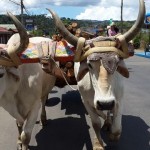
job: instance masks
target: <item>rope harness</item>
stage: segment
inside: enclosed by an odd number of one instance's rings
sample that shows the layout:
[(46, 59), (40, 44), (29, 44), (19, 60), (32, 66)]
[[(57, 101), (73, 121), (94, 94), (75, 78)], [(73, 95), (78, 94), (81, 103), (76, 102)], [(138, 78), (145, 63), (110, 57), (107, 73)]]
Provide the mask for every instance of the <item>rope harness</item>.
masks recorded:
[(129, 57), (128, 50), (128, 46), (126, 41), (124, 37), (124, 36), (119, 34), (114, 37), (113, 41), (100, 41), (100, 39), (91, 40), (90, 42), (90, 39), (87, 43), (86, 40), (84, 38), (80, 37), (77, 44), (77, 48), (75, 53), (74, 60), (76, 62), (80, 62), (87, 58), (90, 54), (94, 53), (111, 52), (116, 52), (121, 58), (125, 58), (124, 59)]
[[(74, 56), (74, 62), (80, 62), (87, 58), (92, 54), (95, 53), (99, 53), (101, 56), (99, 57), (104, 57), (101, 55), (104, 55), (101, 53), (106, 53), (105, 57), (106, 56), (110, 56), (105, 52), (114, 52), (118, 54), (120, 58), (127, 58), (129, 57), (128, 52), (128, 46), (123, 35), (121, 35), (119, 34), (114, 37), (106, 38), (101, 36), (90, 40), (87, 40), (86, 42), (85, 38), (80, 37), (78, 40), (77, 47)], [(57, 69), (58, 72), (58, 69), (60, 73), (66, 83), (66, 85), (69, 85), (72, 90), (77, 90), (70, 85), (66, 77), (66, 75), (64, 71), (60, 67), (55, 60), (54, 57), (56, 47), (56, 43), (55, 41), (51, 47), (48, 43), (49, 42), (43, 42), (36, 44), (36, 45), (40, 52), (39, 56), (40, 54), (41, 59), (38, 61), (42, 63), (44, 62), (46, 64), (51, 65), (53, 65), (48, 62), (52, 61), (54, 63)], [(0, 56), (1, 56), (0, 60), (0, 64), (4, 66), (13, 67), (17, 67), (22, 64), (19, 54), (15, 53), (14, 51), (19, 44), (19, 41), (18, 43), (12, 44), (12, 45), (0, 50)], [(50, 67), (49, 73), (52, 75), (56, 76), (55, 74), (55, 70), (53, 73), (51, 69), (53, 67)], [(111, 68), (107, 67), (109, 72), (114, 72), (113, 69), (114, 71), (113, 65)]]

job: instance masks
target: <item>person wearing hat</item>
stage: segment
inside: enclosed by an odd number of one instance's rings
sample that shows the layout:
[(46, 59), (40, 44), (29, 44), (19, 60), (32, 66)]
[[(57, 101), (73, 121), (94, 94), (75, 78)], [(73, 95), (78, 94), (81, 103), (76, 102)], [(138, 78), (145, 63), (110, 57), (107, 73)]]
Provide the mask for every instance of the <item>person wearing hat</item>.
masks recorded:
[(118, 34), (119, 30), (116, 26), (114, 22), (111, 22), (109, 26), (108, 32), (108, 36), (116, 36), (114, 35)]

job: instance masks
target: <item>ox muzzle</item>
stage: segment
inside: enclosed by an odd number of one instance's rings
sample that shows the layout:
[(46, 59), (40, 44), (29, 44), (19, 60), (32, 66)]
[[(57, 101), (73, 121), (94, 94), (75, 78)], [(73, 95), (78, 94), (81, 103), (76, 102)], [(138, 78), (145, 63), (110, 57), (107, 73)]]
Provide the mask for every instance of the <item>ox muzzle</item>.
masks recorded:
[(112, 110), (114, 108), (115, 104), (115, 100), (112, 100), (108, 102), (109, 101), (101, 101), (97, 100), (96, 103), (96, 109), (99, 110), (103, 110), (101, 111), (108, 110)]

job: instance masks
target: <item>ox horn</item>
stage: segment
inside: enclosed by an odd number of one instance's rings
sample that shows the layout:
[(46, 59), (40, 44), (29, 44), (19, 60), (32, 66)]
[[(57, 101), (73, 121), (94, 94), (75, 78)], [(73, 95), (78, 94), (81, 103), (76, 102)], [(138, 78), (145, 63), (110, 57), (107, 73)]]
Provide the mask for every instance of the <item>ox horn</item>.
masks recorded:
[(144, 0), (139, 0), (139, 12), (138, 17), (135, 23), (134, 24), (127, 32), (123, 34), (126, 40), (126, 42), (128, 42), (134, 38), (141, 29), (142, 26), (144, 22), (145, 16), (145, 4)]
[(63, 37), (65, 39), (71, 44), (76, 47), (77, 45), (78, 38), (68, 31), (64, 25), (59, 17), (55, 12), (50, 9), (47, 9), (51, 14), (55, 22), (55, 24), (57, 28)]
[(11, 18), (17, 29), (20, 36), (20, 43), (18, 45), (14, 46), (14, 50), (13, 51), (17, 53), (22, 53), (20, 52), (24, 51), (27, 46), (29, 42), (29, 38), (27, 33), (26, 30), (22, 24), (12, 13), (8, 12), (7, 13), (10, 18)]

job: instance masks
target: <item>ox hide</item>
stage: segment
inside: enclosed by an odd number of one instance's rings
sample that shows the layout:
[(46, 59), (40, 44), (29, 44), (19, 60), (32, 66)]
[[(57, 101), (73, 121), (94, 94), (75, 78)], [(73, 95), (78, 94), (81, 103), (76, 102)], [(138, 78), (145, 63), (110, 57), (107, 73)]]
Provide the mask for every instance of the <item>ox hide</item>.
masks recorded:
[[(112, 74), (108, 74), (107, 72), (100, 61), (94, 61), (86, 60), (86, 61), (79, 63), (81, 62), (76, 62), (74, 66), (75, 75), (78, 82), (77, 85), (84, 104), (91, 118), (92, 124), (96, 134), (95, 142), (94, 147), (96, 150), (96, 147), (101, 147), (101, 149), (104, 145), (104, 143), (102, 139), (101, 140), (100, 130), (103, 126), (108, 127), (110, 131), (109, 136), (111, 140), (118, 140), (120, 136), (121, 132), (121, 108), (122, 110), (121, 100), (123, 96), (123, 76), (119, 73), (116, 71)], [(113, 116), (111, 120), (111, 118), (110, 113)]]
[[(100, 132), (104, 121), (104, 125), (110, 129), (109, 136), (110, 140), (119, 140), (121, 133), (122, 127), (121, 123), (122, 115), (122, 110), (121, 112), (122, 106), (121, 102), (123, 95), (123, 76), (129, 77), (128, 70), (123, 66), (119, 67), (119, 62), (112, 66), (107, 64), (105, 60), (103, 62), (103, 57), (97, 59), (91, 59), (91, 55), (95, 53), (99, 53), (111, 51), (111, 46), (112, 46), (112, 51), (117, 53), (119, 55), (120, 59), (124, 58), (128, 58), (128, 50), (127, 46), (128, 42), (132, 40), (138, 34), (142, 27), (144, 22), (145, 16), (145, 5), (144, 0), (139, 0), (139, 11), (138, 16), (135, 22), (131, 28), (121, 35), (113, 37), (116, 44), (115, 45), (100, 46), (94, 45), (96, 47), (91, 46), (90, 42), (93, 44), (94, 39), (89, 41), (77, 37), (68, 31), (59, 17), (53, 10), (49, 9), (48, 10), (51, 14), (54, 20), (55, 25), (65, 40), (71, 44), (76, 48), (76, 61), (74, 65), (75, 76), (76, 76), (78, 88), (85, 106), (90, 116), (93, 128), (95, 132), (96, 136), (95, 141), (93, 146), (93, 150), (104, 150), (105, 146)], [(111, 38), (110, 41), (114, 41)], [(89, 46), (89, 49), (85, 48)], [(86, 56), (84, 58), (81, 56)], [(116, 48), (118, 49), (117, 52)]]
[[(65, 58), (64, 57), (64, 61), (60, 60), (55, 60), (55, 56), (54, 56), (56, 52), (55, 53), (56, 44), (52, 39), (43, 37), (31, 37), (30, 39), (29, 37), (29, 42), (35, 44), (41, 45), (42, 43), (40, 42), (44, 42), (46, 47), (45, 49), (41, 48), (39, 50), (41, 54), (39, 54), (39, 58), (38, 60), (42, 65), (42, 69), (47, 73), (52, 75), (56, 77), (55, 87), (56, 86), (60, 88), (62, 88), (66, 85), (69, 84), (73, 85), (77, 83), (76, 82), (74, 75), (73, 66), (73, 62), (70, 60), (65, 60)], [(7, 44), (8, 45), (18, 43), (18, 42), (20, 38), (19, 34), (15, 34), (10, 38), (15, 40), (9, 40)], [(5, 47), (7, 46), (1, 45), (1, 47)], [(30, 62), (32, 62), (32, 58), (31, 57)], [(49, 46), (49, 44), (50, 43), (53, 45)]]
[[(56, 77), (55, 77), (44, 72), (40, 63), (35, 63), (31, 64), (22, 64), (16, 67), (14, 67), (0, 66), (0, 84), (1, 82), (0, 91), (0, 106), (4, 108), (11, 116), (15, 118), (19, 133), (17, 143), (18, 149), (22, 150), (26, 150), (28, 149), (28, 145), (30, 141), (32, 130), (37, 119), (38, 114), (41, 104), (41, 100), (42, 102), (42, 109), (41, 118), (42, 124), (45, 124), (46, 118), (45, 103), (48, 95), (50, 91), (51, 91), (55, 84)], [(15, 43), (13, 42), (18, 42), (18, 35), (13, 35), (10, 39), (7, 44), (8, 45)], [(41, 37), (38, 37), (29, 39), (33, 42), (40, 42), (44, 40), (49, 40), (51, 39)], [(1, 48), (2, 49), (4, 45), (2, 45)]]

